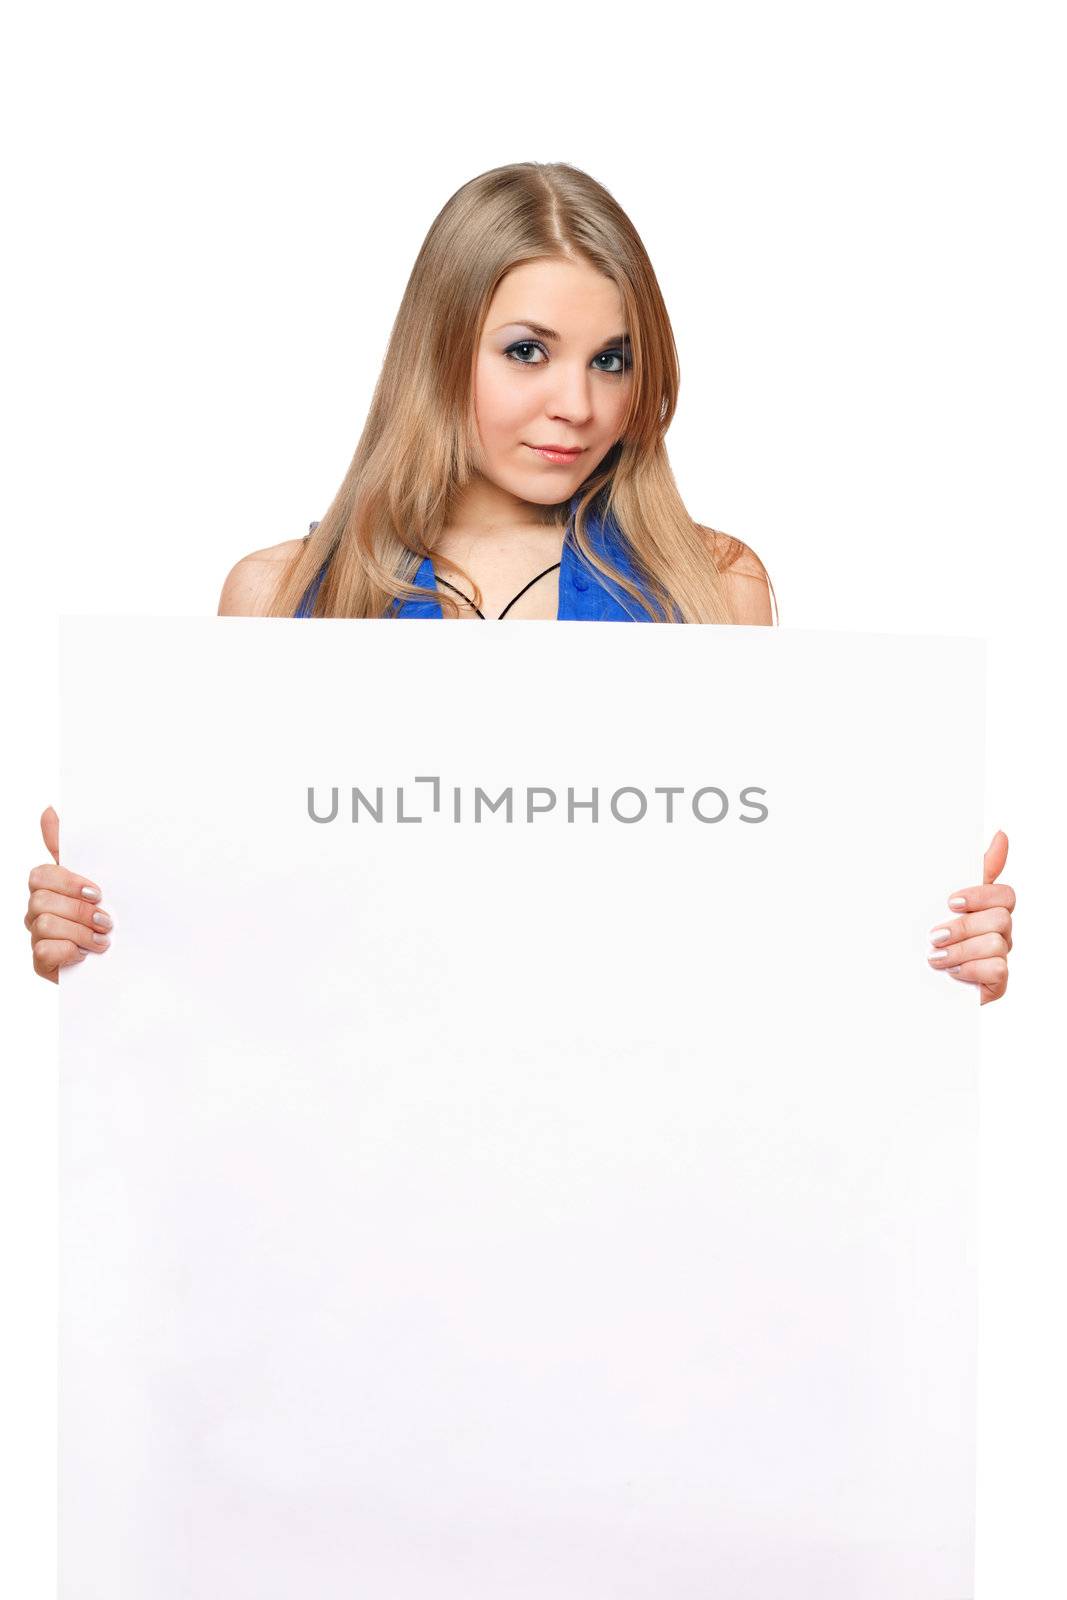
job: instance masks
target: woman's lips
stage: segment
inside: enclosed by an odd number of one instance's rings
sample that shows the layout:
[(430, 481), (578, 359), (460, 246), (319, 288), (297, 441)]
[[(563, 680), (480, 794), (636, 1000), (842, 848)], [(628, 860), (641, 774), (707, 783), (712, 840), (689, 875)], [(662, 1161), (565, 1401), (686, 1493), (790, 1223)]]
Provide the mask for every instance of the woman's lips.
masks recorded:
[(578, 448), (566, 451), (553, 450), (542, 447), (528, 446), (544, 459), (557, 464), (572, 464), (580, 455), (583, 451)]

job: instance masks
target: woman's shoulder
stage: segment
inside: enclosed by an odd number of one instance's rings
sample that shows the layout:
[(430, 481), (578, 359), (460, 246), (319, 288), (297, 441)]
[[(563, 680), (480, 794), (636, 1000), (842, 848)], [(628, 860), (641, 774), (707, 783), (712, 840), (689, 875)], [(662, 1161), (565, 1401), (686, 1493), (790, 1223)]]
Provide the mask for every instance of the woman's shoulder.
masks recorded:
[(761, 559), (748, 545), (735, 537), (715, 529), (696, 525), (710, 546), (713, 560), (723, 582), (735, 623), (753, 625), (772, 625), (774, 618), (772, 607), (772, 590), (769, 575)]
[(218, 615), (233, 615), (254, 616), (267, 614), (283, 570), (305, 543), (304, 539), (292, 539), (248, 554), (237, 562), (227, 575), (219, 600)]

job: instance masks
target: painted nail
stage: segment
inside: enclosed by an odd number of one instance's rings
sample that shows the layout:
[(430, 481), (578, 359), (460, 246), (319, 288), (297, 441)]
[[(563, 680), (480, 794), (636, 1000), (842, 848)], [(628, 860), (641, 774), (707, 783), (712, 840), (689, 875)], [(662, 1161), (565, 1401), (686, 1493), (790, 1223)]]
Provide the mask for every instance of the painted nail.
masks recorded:
[(937, 944), (946, 942), (950, 937), (950, 930), (947, 928), (936, 928), (930, 930), (929, 935), (931, 942)]
[(961, 908), (966, 906), (966, 897), (961, 895), (950, 897), (948, 903), (955, 908)]
[(94, 944), (101, 947), (107, 947), (110, 942), (109, 938), (105, 935), (95, 932), (92, 934)]
[(944, 969), (949, 975), (957, 976), (961, 970), (960, 966), (955, 966), (955, 967)]
[(114, 925), (111, 918), (106, 912), (98, 911), (93, 913), (92, 918), (92, 922), (105, 929), (109, 929)]
[(91, 901), (98, 902), (101, 898), (101, 892), (97, 889), (86, 886), (82, 886), (81, 892), (82, 896)]
[(944, 951), (939, 952), (934, 952), (928, 955), (927, 959), (932, 962), (941, 962), (948, 959), (948, 954)]

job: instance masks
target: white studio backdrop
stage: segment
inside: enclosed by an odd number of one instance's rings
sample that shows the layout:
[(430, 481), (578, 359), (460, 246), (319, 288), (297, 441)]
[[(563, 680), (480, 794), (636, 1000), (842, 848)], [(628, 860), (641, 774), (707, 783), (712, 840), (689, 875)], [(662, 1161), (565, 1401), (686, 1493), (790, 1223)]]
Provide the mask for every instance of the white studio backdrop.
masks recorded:
[[(0, 1493), (8, 1510), (0, 1583), (31, 1600), (54, 1592), (56, 989), (33, 976), (23, 919), (28, 868), (46, 858), (37, 819), (59, 797), (55, 625), (59, 613), (208, 616), (237, 557), (301, 533), (334, 494), (357, 439), (404, 283), (429, 222), (456, 187), (490, 166), (518, 159), (569, 160), (606, 182), (632, 217), (650, 252), (678, 338), (683, 392), (668, 442), (679, 486), (694, 517), (743, 537), (769, 565), (786, 625), (989, 639), (986, 844), (1000, 826), (1012, 839), (1005, 877), (1020, 891), (1009, 995), (981, 1011), (984, 1055), (978, 1590), (982, 1600), (1062, 1589), (1067, 1312), (1056, 1273), (1067, 1185), (1061, 1133), (1067, 1111), (1058, 1012), (1067, 878), (1059, 827), (1064, 577), (1065, 235), (1060, 194), (1065, 121), (1063, 28), (1046, 0), (1005, 9), (951, 4), (657, 7), (570, 14), (565, 28), (482, 4), (414, 18), (410, 10), (348, 16), (329, 3), (253, 10), (232, 0), (171, 11), (110, 3), (22, 10), (7, 21), (0, 116), (5, 148), (4, 360), (0, 371), (7, 604), (3, 640), (7, 781), (0, 799), (6, 1078), (0, 1133), (0, 1207), (12, 1313), (0, 1326), (5, 1438)], [(947, 722), (967, 713), (973, 686), (954, 667), (928, 685)], [(856, 883), (855, 915), (875, 918), (880, 885)], [(62, 861), (91, 875), (98, 864), (71, 855), (62, 811)], [(939, 889), (927, 904), (926, 927), (949, 914)], [(981, 880), (976, 850), (951, 888)]]
[[(82, 666), (97, 620), (62, 623), (63, 784), (72, 856), (96, 862), (117, 927), (107, 962), (72, 970), (61, 986), (60, 1596), (90, 1600), (218, 1594), (267, 1600), (296, 1594), (590, 1600), (591, 1596), (960, 1600), (973, 1594), (978, 996), (922, 962), (930, 898), (966, 873), (982, 843), (983, 642), (776, 630), (568, 625), (486, 630), (225, 619), (108, 619), (90, 687)], [(980, 686), (964, 714), (947, 727), (926, 685), (953, 662)], [(857, 880), (880, 883), (878, 949), (850, 925)]]

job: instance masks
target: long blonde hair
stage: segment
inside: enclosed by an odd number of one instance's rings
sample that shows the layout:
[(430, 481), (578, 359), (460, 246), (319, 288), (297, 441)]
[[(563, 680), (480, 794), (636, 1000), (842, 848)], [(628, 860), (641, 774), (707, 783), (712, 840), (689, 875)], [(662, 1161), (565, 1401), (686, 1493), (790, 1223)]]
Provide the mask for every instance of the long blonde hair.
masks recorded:
[[(417, 586), (411, 581), (446, 526), (459, 492), (473, 477), (478, 439), (472, 384), (479, 342), (492, 297), (507, 271), (539, 258), (583, 261), (615, 283), (623, 303), (633, 362), (630, 404), (620, 438), (578, 489), (573, 517), (573, 539), (587, 564), (614, 582), (655, 621), (670, 620), (673, 606), (680, 621), (726, 623), (733, 620), (721, 576), (746, 547), (693, 522), (682, 503), (663, 440), (676, 408), (680, 370), (673, 331), (650, 260), (633, 225), (610, 193), (586, 173), (568, 164), (525, 162), (492, 169), (466, 183), (448, 200), (429, 229), (406, 286), (366, 422), (343, 481), (327, 511), (283, 572), (268, 614), (292, 617), (309, 585), (328, 562), (311, 615), (375, 619), (406, 599), (432, 599), (458, 617), (460, 602), (451, 595)], [(591, 544), (584, 525), (591, 506), (604, 525), (615, 529), (654, 603), (610, 562), (610, 548)], [(545, 523), (566, 527), (569, 503), (542, 508)], [(448, 561), (448, 569), (466, 578), (480, 604), (480, 591), (463, 569)]]

